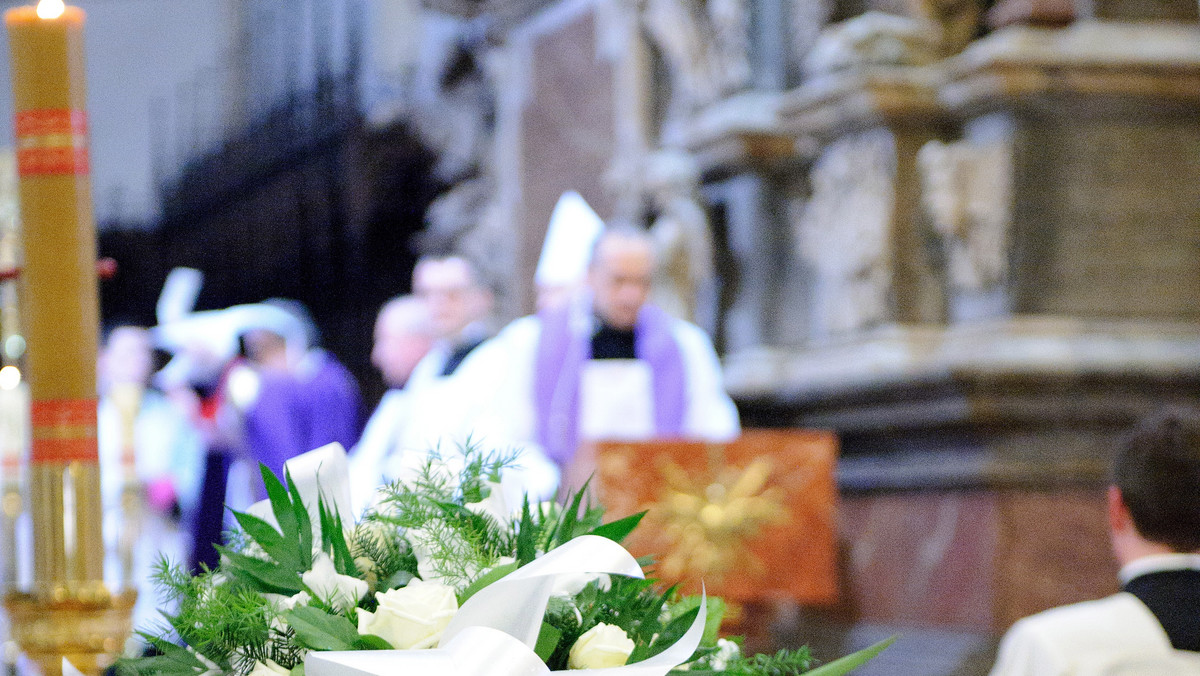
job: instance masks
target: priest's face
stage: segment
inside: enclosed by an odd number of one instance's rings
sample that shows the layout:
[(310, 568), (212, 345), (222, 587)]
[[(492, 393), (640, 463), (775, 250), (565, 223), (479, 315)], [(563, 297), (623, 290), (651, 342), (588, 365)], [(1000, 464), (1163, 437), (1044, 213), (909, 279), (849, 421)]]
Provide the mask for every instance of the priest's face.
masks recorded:
[(414, 270), (413, 290), (415, 295), (427, 304), (432, 327), (437, 338), (452, 339), (470, 324), (486, 319), (491, 310), (492, 298), (490, 292), (479, 283), (470, 263), (458, 256), (439, 259), (427, 259), (420, 262)]
[(627, 330), (634, 328), (639, 312), (649, 295), (654, 267), (654, 255), (650, 241), (640, 238), (614, 236), (601, 241), (598, 245), (588, 275), (588, 281), (593, 293), (594, 309), (599, 318), (615, 328)]

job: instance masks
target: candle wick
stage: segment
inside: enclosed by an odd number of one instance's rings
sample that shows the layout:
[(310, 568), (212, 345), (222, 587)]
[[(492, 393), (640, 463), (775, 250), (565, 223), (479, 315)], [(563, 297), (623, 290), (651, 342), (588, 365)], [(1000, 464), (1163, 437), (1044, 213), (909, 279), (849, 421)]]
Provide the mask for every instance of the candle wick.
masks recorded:
[(65, 11), (65, 3), (61, 0), (40, 0), (37, 6), (36, 12), (39, 18), (46, 19), (56, 19), (62, 16)]

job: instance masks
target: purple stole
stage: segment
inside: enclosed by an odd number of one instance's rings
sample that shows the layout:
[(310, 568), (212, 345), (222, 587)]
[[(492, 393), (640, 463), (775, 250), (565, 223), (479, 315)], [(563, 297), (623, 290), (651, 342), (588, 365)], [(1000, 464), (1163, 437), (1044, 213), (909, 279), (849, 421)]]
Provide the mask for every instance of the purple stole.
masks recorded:
[[(591, 332), (572, 332), (572, 306), (544, 310), (538, 314), (541, 326), (535, 364), (534, 395), (537, 439), (548, 456), (561, 466), (571, 459), (578, 445), (579, 391), (582, 367), (591, 357)], [(657, 307), (647, 304), (641, 309), (634, 331), (635, 356), (648, 364), (652, 376), (655, 428), (657, 437), (669, 438), (682, 436), (686, 399), (686, 374), (681, 354), (671, 329), (673, 320)]]

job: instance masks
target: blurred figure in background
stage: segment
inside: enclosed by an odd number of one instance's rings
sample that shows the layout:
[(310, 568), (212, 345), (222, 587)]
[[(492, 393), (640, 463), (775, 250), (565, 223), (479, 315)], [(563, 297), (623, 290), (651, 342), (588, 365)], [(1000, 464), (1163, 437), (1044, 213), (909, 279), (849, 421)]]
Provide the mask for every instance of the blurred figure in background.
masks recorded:
[(494, 398), (487, 407), (506, 423), (509, 440), (540, 451), (561, 468), (563, 487), (577, 491), (593, 470), (593, 459), (575, 457), (580, 441), (603, 439), (635, 441), (656, 438), (683, 438), (727, 442), (741, 431), (736, 408), (724, 389), (719, 362), (709, 339), (697, 326), (669, 316), (649, 302), (655, 263), (654, 242), (647, 232), (630, 227), (607, 228), (596, 240), (586, 275), (586, 287), (565, 305), (547, 307), (537, 314), (516, 320), (480, 350), (479, 360), (491, 362), (490, 381), (476, 385)]
[(493, 293), (481, 277), (478, 267), (465, 257), (451, 255), (442, 257), (425, 257), (418, 261), (413, 273), (414, 296), (422, 302), (428, 313), (433, 340), (429, 351), (414, 368), (406, 384), (410, 405), (409, 423), (402, 430), (397, 450), (408, 455), (402, 458), (394, 454), (385, 473), (390, 481), (402, 472), (399, 467), (415, 468), (433, 449), (452, 450), (465, 443), (480, 425), (479, 412), (471, 405), (474, 399), (457, 390), (458, 383), (473, 381), (469, 373), (470, 356), (491, 335), (490, 316), (493, 306)]
[(244, 427), (246, 450), (253, 463), (263, 463), (282, 478), (283, 464), (290, 458), (332, 442), (338, 442), (348, 449), (356, 442), (362, 429), (363, 406), (357, 383), (347, 369), (333, 356), (319, 347), (315, 327), (303, 305), (293, 300), (272, 299), (256, 305), (236, 306), (245, 316), (241, 323), (241, 334), (247, 365), (253, 374), (233, 374), (229, 383), (230, 396), (245, 412)]
[(336, 359), (316, 346), (316, 330), (303, 307), (291, 300), (232, 306), (221, 310), (193, 311), (203, 275), (197, 270), (176, 269), (168, 277), (158, 306), (159, 325), (153, 329), (158, 346), (173, 353), (173, 358), (156, 376), (156, 380), (202, 432), (207, 451), (203, 485), (194, 532), (193, 569), (203, 564), (214, 568), (219, 558), (212, 545), (220, 543), (224, 523), (232, 525), (225, 507), (242, 510), (261, 497), (263, 488), (257, 463), (262, 462), (279, 474), (286, 459), (336, 440), (349, 448), (358, 438), (362, 420), (362, 405), (356, 381)]
[(493, 293), (481, 277), (478, 267), (466, 258), (456, 255), (438, 257), (427, 256), (418, 261), (413, 272), (413, 294), (426, 304), (435, 340), (429, 352), (418, 364), (411, 375), (408, 388), (419, 389), (441, 378), (453, 375), (469, 354), (491, 335), (490, 318), (494, 302)]
[[(414, 295), (423, 302), (428, 311), (434, 339), (430, 351), (414, 369), (405, 387), (409, 410), (397, 444), (389, 451), (382, 475), (389, 481), (414, 477), (433, 451), (452, 463), (460, 448), (471, 446), (486, 453), (516, 451), (504, 445), (511, 441), (499, 412), (491, 408), (490, 384), (498, 367), (505, 368), (506, 364), (476, 358), (489, 335), (493, 294), (477, 268), (466, 257), (454, 256), (421, 259), (414, 270)], [(540, 499), (553, 494), (558, 472), (535, 452), (522, 454), (506, 474), (506, 490), (510, 504), (520, 504), (521, 495), (528, 490)]]
[(100, 352), (98, 368), (99, 402), (97, 431), (100, 457), (106, 550), (105, 580), (113, 589), (132, 583), (140, 592), (133, 617), (136, 626), (147, 626), (159, 616), (158, 609), (166, 607), (166, 599), (160, 598), (149, 578), (160, 555), (177, 564), (187, 563), (192, 544), (185, 524), (195, 517), (204, 464), (204, 443), (199, 431), (162, 393), (149, 387), (153, 366), (152, 344), (148, 329), (122, 325), (111, 331)]
[(405, 388), (416, 366), (432, 346), (434, 335), (428, 310), (424, 302), (414, 296), (401, 296), (388, 301), (379, 311), (374, 331), (374, 341), (371, 356), (372, 364), (379, 369), (388, 388), (369, 420), (350, 458), (352, 493), (356, 513), (366, 506), (375, 489), (393, 474), (387, 466), (400, 451), (399, 445), (402, 431), (411, 420), (411, 391)]

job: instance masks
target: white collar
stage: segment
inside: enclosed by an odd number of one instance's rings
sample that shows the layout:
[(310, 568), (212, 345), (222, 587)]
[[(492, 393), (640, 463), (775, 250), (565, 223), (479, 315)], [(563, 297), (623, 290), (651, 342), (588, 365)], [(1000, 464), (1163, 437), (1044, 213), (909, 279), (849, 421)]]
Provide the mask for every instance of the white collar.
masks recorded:
[(1118, 575), (1120, 581), (1122, 585), (1126, 584), (1134, 578), (1151, 573), (1182, 570), (1195, 570), (1200, 571), (1200, 553), (1168, 553), (1145, 556), (1134, 560), (1122, 567)]

